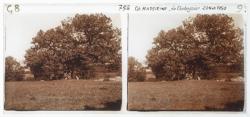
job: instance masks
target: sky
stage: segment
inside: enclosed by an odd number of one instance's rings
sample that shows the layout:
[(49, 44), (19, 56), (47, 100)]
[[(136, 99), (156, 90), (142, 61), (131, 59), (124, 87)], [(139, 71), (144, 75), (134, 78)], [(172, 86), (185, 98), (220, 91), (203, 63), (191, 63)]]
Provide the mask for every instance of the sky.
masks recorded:
[[(136, 58), (141, 63), (145, 64), (147, 52), (152, 48), (153, 44), (152, 44), (154, 37), (156, 37), (161, 30), (162, 30), (166, 31), (177, 27), (181, 25), (184, 20), (190, 17), (194, 17), (196, 15), (194, 14), (165, 14), (161, 13), (147, 14), (139, 14), (135, 13), (129, 15), (129, 29), (128, 52), (128, 56), (132, 56)], [(237, 14), (227, 14), (234, 19), (234, 21), (235, 25), (241, 28), (243, 27), (243, 23), (244, 23), (241, 15)]]
[[(41, 29), (44, 31), (49, 30), (47, 29), (53, 28), (59, 25), (60, 25), (61, 21), (67, 18), (68, 17), (72, 17), (76, 14), (57, 13), (51, 14), (53, 13), (41, 13), (37, 14), (25, 13), (27, 14), (23, 13), (21, 14), (6, 14), (5, 17), (5, 41), (6, 45), (5, 46), (5, 56), (12, 56), (17, 59), (16, 60), (20, 62), (24, 62), (24, 56), (26, 52), (26, 50), (30, 48), (31, 44), (32, 38), (36, 36), (37, 32)], [(112, 22), (115, 27), (120, 28), (121, 26), (120, 14), (112, 14), (102, 13), (111, 18)]]

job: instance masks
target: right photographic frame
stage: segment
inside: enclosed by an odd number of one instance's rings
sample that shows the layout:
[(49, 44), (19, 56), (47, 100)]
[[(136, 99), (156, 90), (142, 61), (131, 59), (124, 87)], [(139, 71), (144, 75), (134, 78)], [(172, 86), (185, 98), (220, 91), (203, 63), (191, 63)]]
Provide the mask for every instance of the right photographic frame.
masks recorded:
[(242, 14), (238, 13), (212, 13), (206, 14), (202, 13), (181, 13), (177, 14), (151, 13), (130, 13), (129, 18), (128, 53), (128, 103), (127, 107), (129, 111), (244, 111), (245, 95), (244, 60), (244, 19)]

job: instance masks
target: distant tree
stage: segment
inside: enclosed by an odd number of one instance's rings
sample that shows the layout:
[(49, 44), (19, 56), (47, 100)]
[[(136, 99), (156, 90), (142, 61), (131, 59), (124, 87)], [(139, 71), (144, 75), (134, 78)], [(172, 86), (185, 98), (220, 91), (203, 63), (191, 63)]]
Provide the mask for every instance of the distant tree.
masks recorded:
[(52, 29), (45, 31), (39, 31), (36, 37), (34, 37), (32, 42), (33, 46), (28, 50), (25, 57), (26, 59), (27, 66), (29, 66), (35, 77), (40, 77), (50, 79), (61, 79), (65, 73), (70, 74), (71, 78), (77, 78), (76, 77), (84, 78), (88, 76), (92, 76), (91, 71), (96, 64), (101, 64), (106, 67), (111, 66), (113, 68), (120, 69), (121, 63), (120, 31), (119, 29), (113, 27), (112, 22), (110, 18), (102, 14), (81, 15), (77, 14), (75, 17), (62, 21), (62, 25)]
[(235, 27), (234, 22), (232, 18), (226, 15), (222, 14), (215, 15), (197, 15), (196, 17), (187, 19), (183, 23), (183, 25), (171, 30), (167, 31), (161, 31), (158, 36), (154, 40), (154, 46), (148, 53), (147, 58), (149, 65), (158, 78), (161, 78), (169, 80), (176, 80), (185, 78), (187, 75), (191, 75), (193, 79), (197, 79), (199, 77), (204, 79), (209, 78), (208, 75), (211, 70), (211, 66), (219, 64), (231, 65), (236, 64), (241, 64), (243, 58), (242, 31), (237, 27)]
[(20, 63), (16, 61), (13, 57), (9, 56), (5, 58), (5, 81), (18, 81), (23, 80), (24, 76), (24, 69), (20, 64)]
[(142, 65), (141, 63), (137, 61), (134, 57), (129, 57), (128, 60), (128, 81), (144, 81), (146, 77), (146, 70)]

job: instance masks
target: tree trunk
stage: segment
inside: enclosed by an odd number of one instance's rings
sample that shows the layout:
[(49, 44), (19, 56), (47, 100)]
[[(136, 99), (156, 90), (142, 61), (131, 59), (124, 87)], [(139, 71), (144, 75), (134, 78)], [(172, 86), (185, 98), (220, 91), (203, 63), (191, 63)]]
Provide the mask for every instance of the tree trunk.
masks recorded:
[(74, 69), (72, 69), (71, 74), (71, 79), (74, 79), (75, 78)]
[(192, 77), (192, 79), (195, 79), (196, 68), (197, 67), (193, 66)]

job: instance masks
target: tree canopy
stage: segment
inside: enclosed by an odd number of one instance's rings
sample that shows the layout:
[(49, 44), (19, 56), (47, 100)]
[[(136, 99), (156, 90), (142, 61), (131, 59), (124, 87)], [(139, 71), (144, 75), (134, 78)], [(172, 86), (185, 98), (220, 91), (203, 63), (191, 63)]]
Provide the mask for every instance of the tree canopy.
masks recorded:
[(121, 65), (121, 50), (120, 43), (121, 39), (120, 35), (121, 35), (120, 29), (114, 27), (110, 18), (103, 14), (86, 14), (80, 15), (78, 14), (73, 17), (62, 21), (61, 25), (43, 32), (41, 29), (33, 39), (32, 44), (33, 46), (28, 50), (25, 56), (27, 66), (29, 66), (36, 79), (39, 77), (49, 79), (61, 79), (65, 74), (69, 74), (73, 78), (79, 77), (84, 78), (90, 77), (91, 73), (93, 76), (93, 66), (98, 65), (103, 65), (108, 68), (111, 69), (119, 70)]
[(197, 15), (188, 19), (184, 21), (182, 25), (176, 28), (166, 31), (160, 31), (157, 37), (154, 38), (154, 45), (152, 49), (148, 51), (147, 60), (152, 70), (155, 74), (157, 78), (161, 78), (169, 80), (177, 80), (184, 79), (190, 76), (194, 79), (196, 79), (199, 77), (205, 79), (209, 78), (208, 75), (212, 68), (212, 66), (215, 66), (219, 64), (229, 65), (242, 64), (243, 60), (243, 43), (242, 45), (243, 38), (243, 34), (240, 28), (235, 26), (233, 19), (227, 15), (223, 14), (214, 14), (210, 15), (204, 14), (206, 15)]

